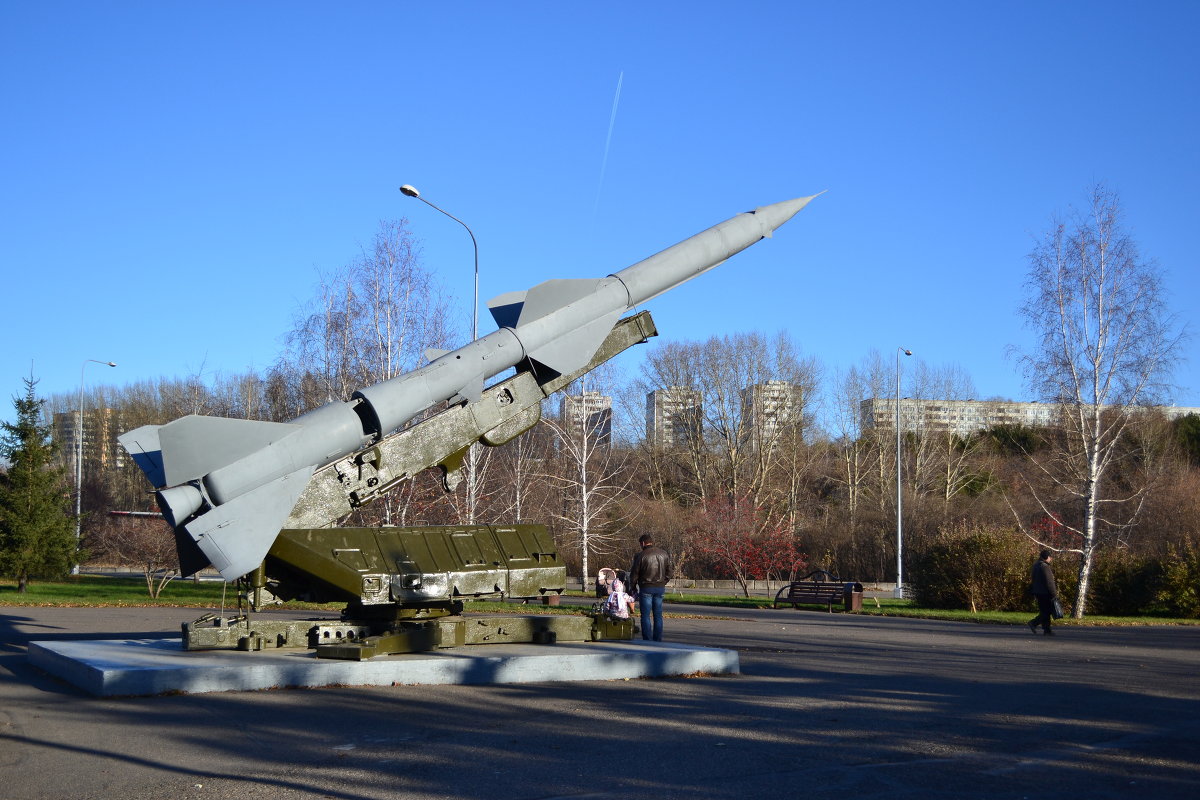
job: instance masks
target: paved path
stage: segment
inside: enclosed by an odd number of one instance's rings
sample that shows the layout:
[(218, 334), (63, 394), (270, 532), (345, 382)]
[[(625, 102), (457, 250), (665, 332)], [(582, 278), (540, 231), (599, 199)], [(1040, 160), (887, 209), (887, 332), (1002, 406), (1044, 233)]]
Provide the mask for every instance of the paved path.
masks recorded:
[(786, 610), (729, 611), (724, 619), (667, 618), (669, 640), (739, 649), (743, 676), (469, 687), (342, 688), (123, 699), (94, 699), (33, 669), (24, 656), (27, 640), (172, 635), (196, 610), (3, 608), (0, 619), (0, 795), (21, 800), (76, 798), (143, 800), (166, 798), (463, 798), (483, 800), (776, 798), (810, 794), (824, 798), (1200, 798), (1200, 627), (1064, 628), (1056, 638), (1036, 637), (1023, 628)]

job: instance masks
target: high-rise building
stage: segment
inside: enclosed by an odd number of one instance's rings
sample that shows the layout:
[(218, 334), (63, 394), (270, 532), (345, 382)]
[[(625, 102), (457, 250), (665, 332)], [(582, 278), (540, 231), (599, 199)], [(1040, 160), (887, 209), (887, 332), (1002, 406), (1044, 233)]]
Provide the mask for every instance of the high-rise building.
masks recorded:
[[(125, 452), (116, 439), (121, 431), (121, 413), (115, 408), (95, 408), (86, 410), (83, 414), (82, 447), (84, 465), (91, 467), (122, 469), (125, 465)], [(76, 461), (80, 449), (79, 412), (73, 411), (54, 413), (52, 423), (52, 436), (59, 448), (59, 454), (72, 476), (76, 474), (77, 466)]]
[(612, 398), (597, 391), (586, 391), (578, 395), (564, 395), (561, 401), (560, 412), (562, 420), (572, 434), (576, 436), (586, 435), (604, 447), (611, 447), (612, 427)]
[(803, 391), (801, 387), (790, 382), (775, 380), (752, 385), (743, 389), (742, 396), (744, 418), (751, 442), (755, 448), (773, 448), (786, 437), (799, 436), (802, 431), (803, 411)]
[(675, 386), (650, 392), (646, 396), (646, 434), (653, 447), (668, 449), (682, 447), (693, 441), (698, 441), (701, 434), (702, 410), (702, 399), (699, 391), (685, 387)]
[[(900, 427), (902, 431), (948, 431), (962, 436), (997, 425), (1047, 426), (1056, 423), (1062, 410), (1061, 404), (1029, 402), (960, 400), (936, 400), (901, 398), (899, 405)], [(861, 425), (865, 428), (895, 430), (897, 405), (894, 398), (873, 398), (864, 400), (860, 404)], [(1190, 414), (1200, 415), (1200, 407), (1154, 406), (1146, 408), (1161, 412), (1170, 420)]]

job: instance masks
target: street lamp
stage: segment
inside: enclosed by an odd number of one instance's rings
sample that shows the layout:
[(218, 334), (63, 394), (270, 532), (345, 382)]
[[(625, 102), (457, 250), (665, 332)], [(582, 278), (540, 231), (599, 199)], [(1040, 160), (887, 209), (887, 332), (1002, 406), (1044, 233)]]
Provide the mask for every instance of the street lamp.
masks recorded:
[[(457, 222), (465, 228), (470, 236), (474, 251), (474, 283), (472, 329), (472, 342), (478, 339), (479, 274), (479, 252), (476, 239), (471, 229), (460, 219), (422, 197), (414, 186), (406, 184), (399, 188), (403, 195), (417, 199)], [(467, 459), (467, 497), (469, 524), (476, 524), (476, 447), (474, 443), (468, 448)]]
[(911, 357), (912, 351), (898, 346), (896, 354), (896, 382), (895, 405), (896, 448), (897, 524), (897, 576), (894, 597), (898, 599), (903, 598), (902, 550), (903, 546), (902, 521), (901, 446), (900, 409), (900, 353)]
[[(81, 364), (81, 373), (76, 434), (76, 502), (75, 506), (76, 524), (76, 549), (77, 553), (81, 537), (81, 519), (83, 440), (83, 407), (84, 373), (88, 363), (97, 363), (112, 367), (118, 366), (113, 362), (88, 359)], [(79, 574), (79, 563), (74, 563), (72, 569), (73, 576)]]

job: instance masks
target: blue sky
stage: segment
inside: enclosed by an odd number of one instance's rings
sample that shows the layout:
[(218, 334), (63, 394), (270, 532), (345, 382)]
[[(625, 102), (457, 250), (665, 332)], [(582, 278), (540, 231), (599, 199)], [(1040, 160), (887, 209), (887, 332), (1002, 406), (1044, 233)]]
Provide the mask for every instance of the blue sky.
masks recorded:
[[(92, 358), (120, 364), (86, 370), (88, 384), (261, 370), (270, 364), (320, 273), (351, 261), (383, 220), (406, 216), (423, 246), (423, 259), (456, 297), (468, 330), (472, 261), (470, 240), (459, 225), (396, 191), (405, 182), (470, 225), (480, 244), (481, 300), (551, 278), (603, 276), (742, 211), (829, 190), (777, 233), (716, 270), (650, 303), (663, 339), (704, 339), (713, 334), (785, 331), (832, 372), (906, 345), (930, 367), (958, 366), (973, 378), (979, 397), (1030, 399), (1008, 347), (1029, 344), (1017, 311), (1033, 238), (1100, 180), (1120, 193), (1141, 251), (1165, 267), (1173, 312), (1195, 327), (1200, 280), (1193, 236), (1200, 213), (1198, 4), (1193, 2), (927, 2), (451, 3), (13, 2), (0, 3), (0, 267), (6, 300), (0, 366), (4, 418), (32, 365), (41, 395), (78, 391), (82, 362)], [(1200, 360), (1192, 358), (1176, 373), (1179, 405), (1200, 405)]]

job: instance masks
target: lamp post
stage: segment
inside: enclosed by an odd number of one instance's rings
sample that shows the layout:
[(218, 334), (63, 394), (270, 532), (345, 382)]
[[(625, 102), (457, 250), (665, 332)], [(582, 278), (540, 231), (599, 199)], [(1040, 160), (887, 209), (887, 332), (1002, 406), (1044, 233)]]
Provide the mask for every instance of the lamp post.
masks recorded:
[(912, 351), (898, 346), (896, 354), (895, 424), (896, 432), (896, 464), (897, 510), (896, 514), (897, 522), (897, 576), (894, 597), (898, 599), (903, 598), (903, 581), (902, 560), (903, 540), (902, 527), (901, 438), (900, 415), (900, 387), (901, 383), (900, 360), (900, 353), (911, 357)]
[[(471, 229), (460, 219), (422, 197), (414, 186), (406, 184), (399, 188), (403, 195), (417, 199), (462, 225), (467, 231), (472, 241), (474, 253), (474, 282), (472, 328), (472, 342), (478, 339), (479, 272), (479, 253), (477, 241)], [(476, 460), (477, 450), (474, 442), (467, 450), (467, 488), (468, 524), (476, 524)]]
[[(112, 367), (118, 366), (113, 362), (88, 359), (81, 364), (81, 373), (76, 435), (76, 502), (75, 506), (76, 524), (76, 544), (77, 552), (81, 536), (81, 520), (83, 441), (84, 436), (83, 419), (84, 372), (88, 363), (97, 363)], [(74, 563), (72, 569), (72, 574), (79, 574), (79, 563)]]

